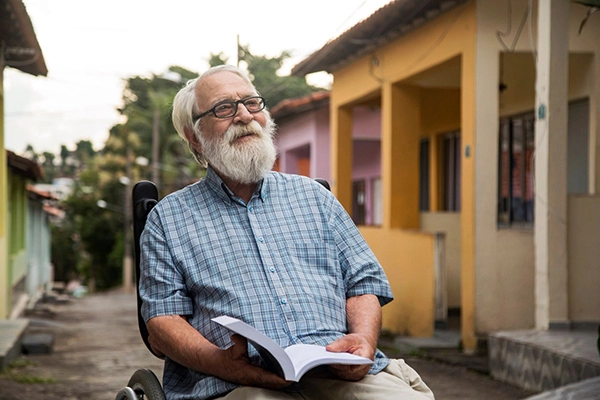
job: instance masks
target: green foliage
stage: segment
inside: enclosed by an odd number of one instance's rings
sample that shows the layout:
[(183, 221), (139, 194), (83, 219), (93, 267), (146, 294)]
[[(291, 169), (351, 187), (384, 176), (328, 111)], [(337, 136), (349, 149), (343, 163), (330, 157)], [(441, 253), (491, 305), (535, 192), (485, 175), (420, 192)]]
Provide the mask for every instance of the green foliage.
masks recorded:
[(221, 51), (220, 53), (216, 54), (211, 53), (211, 54), (208, 61), (209, 65), (211, 68), (215, 66), (227, 64), (229, 58), (225, 56)]
[(24, 384), (41, 384), (56, 383), (56, 380), (52, 378), (42, 377), (29, 375), (24, 372), (30, 367), (37, 365), (33, 361), (22, 358), (20, 358), (10, 363), (2, 372), (6, 373), (10, 378), (19, 383)]
[(52, 263), (54, 266), (54, 280), (61, 281), (65, 282), (77, 276), (78, 252), (78, 243), (75, 228), (69, 217), (60, 224), (55, 224), (51, 226), (51, 237), (52, 235), (51, 252)]
[(266, 99), (268, 107), (273, 107), (281, 101), (285, 99), (302, 97), (306, 96), (315, 91), (324, 89), (309, 85), (304, 78), (292, 76), (282, 76), (278, 75), (278, 71), (282, 68), (283, 63), (292, 56), (286, 50), (276, 57), (257, 56), (252, 54), (247, 46), (240, 46), (239, 53), (240, 60), (245, 62), (253, 83), (261, 95)]

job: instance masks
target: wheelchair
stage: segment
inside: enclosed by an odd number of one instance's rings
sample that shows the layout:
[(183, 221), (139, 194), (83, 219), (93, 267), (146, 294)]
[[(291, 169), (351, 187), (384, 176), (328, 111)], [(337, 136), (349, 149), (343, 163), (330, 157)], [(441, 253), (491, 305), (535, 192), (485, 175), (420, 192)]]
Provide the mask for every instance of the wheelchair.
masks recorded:
[[(147, 216), (150, 211), (157, 203), (159, 199), (158, 190), (155, 184), (149, 181), (140, 181), (135, 184), (132, 190), (132, 196), (134, 247), (136, 289), (137, 305), (138, 327), (142, 338), (148, 350), (155, 356), (159, 358), (164, 358), (155, 353), (149, 343), (148, 337), (149, 335), (145, 322), (141, 314), (141, 309), (142, 301), (140, 297), (138, 288), (140, 272), (140, 237), (145, 225)], [(126, 387), (120, 390), (114, 400), (139, 400), (143, 399), (152, 400), (165, 400), (164, 392), (160, 381), (156, 375), (150, 369), (138, 369), (132, 375)]]
[[(149, 334), (144, 320), (141, 314), (142, 301), (139, 292), (140, 260), (140, 237), (145, 225), (148, 214), (157, 203), (159, 199), (158, 189), (154, 183), (150, 181), (144, 180), (136, 183), (132, 190), (133, 227), (136, 287), (138, 326), (143, 341), (149, 351), (156, 357), (163, 359), (164, 357), (154, 352), (148, 340)], [(164, 392), (160, 381), (156, 375), (150, 369), (138, 369), (132, 375), (126, 387), (120, 390), (114, 400), (165, 400)], [(326, 180), (319, 178), (314, 179), (328, 190), (330, 190), (330, 185)]]

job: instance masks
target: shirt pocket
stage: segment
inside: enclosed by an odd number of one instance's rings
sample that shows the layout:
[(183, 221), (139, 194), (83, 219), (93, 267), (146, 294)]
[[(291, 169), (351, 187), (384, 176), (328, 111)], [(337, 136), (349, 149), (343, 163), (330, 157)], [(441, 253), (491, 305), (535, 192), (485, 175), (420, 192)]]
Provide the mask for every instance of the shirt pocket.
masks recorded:
[(290, 264), (294, 275), (293, 279), (298, 283), (302, 293), (309, 297), (307, 300), (322, 306), (338, 307), (345, 304), (345, 293), (341, 270), (339, 263), (335, 246), (326, 243), (318, 242), (298, 242), (287, 248), (291, 262)]

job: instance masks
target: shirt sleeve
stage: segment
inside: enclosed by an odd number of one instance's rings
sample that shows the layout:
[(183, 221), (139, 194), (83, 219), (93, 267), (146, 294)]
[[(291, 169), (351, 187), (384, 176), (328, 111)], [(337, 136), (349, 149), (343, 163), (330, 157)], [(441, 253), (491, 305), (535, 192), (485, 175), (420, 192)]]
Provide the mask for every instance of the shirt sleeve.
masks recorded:
[(331, 194), (332, 202), (329, 222), (333, 232), (346, 288), (346, 298), (367, 294), (373, 294), (377, 296), (382, 306), (392, 301), (393, 296), (388, 279), (381, 265), (356, 226), (342, 205)]
[(154, 317), (166, 315), (191, 315), (193, 311), (193, 304), (187, 293), (184, 276), (175, 266), (168, 241), (168, 236), (164, 228), (167, 224), (163, 224), (157, 205), (150, 213), (140, 239), (140, 275), (139, 290), (142, 301), (141, 313), (146, 322)]

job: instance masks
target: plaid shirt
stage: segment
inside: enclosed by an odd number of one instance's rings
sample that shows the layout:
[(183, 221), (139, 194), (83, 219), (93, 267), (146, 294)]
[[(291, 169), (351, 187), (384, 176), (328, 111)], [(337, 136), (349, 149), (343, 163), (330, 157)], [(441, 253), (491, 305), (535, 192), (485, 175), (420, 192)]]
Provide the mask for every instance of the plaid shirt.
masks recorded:
[[(141, 240), (141, 268), (140, 293), (143, 299), (142, 313), (146, 321), (159, 315), (187, 315), (189, 323), (211, 342), (223, 348), (230, 346), (230, 332), (210, 320), (215, 316), (228, 315), (243, 320), (270, 337), (283, 347), (298, 343), (326, 345), (347, 333), (345, 305), (347, 298), (364, 294), (376, 294), (382, 306), (392, 300), (391, 288), (383, 270), (345, 210), (332, 194), (312, 179), (272, 172), (263, 180), (248, 203), (235, 196), (210, 167), (206, 178), (162, 199), (149, 215)], [(168, 399), (204, 399), (225, 394), (237, 385), (186, 368), (166, 358), (163, 383)], [(376, 373), (385, 368), (390, 360), (378, 350), (370, 373)], [(260, 357), (253, 347), (248, 346), (251, 361), (261, 364)]]

